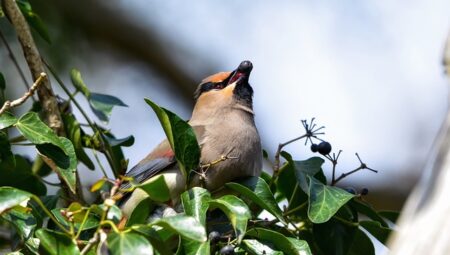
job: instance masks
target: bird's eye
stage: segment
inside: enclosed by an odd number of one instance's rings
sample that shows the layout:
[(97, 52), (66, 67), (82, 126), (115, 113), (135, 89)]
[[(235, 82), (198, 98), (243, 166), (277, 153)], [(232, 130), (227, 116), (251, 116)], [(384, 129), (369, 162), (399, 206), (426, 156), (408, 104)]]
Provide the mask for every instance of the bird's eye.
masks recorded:
[(223, 89), (224, 88), (224, 84), (222, 83), (217, 83), (215, 84), (214, 85), (214, 89)]

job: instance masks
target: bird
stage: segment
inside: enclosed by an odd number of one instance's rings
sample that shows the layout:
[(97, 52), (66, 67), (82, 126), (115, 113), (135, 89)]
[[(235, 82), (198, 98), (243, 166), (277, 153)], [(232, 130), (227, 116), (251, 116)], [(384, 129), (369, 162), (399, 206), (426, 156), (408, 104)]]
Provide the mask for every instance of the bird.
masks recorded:
[[(262, 150), (260, 137), (255, 122), (253, 107), (253, 89), (249, 83), (250, 74), (253, 68), (252, 62), (245, 60), (233, 71), (216, 73), (207, 77), (201, 81), (194, 94), (195, 104), (193, 109), (192, 116), (188, 122), (194, 130), (200, 149), (200, 164), (199, 168), (191, 172), (190, 183), (186, 185), (186, 178), (180, 171), (173, 151), (167, 139), (162, 141), (159, 145), (135, 166), (124, 175), (139, 183), (145, 183), (163, 175), (170, 192), (171, 204), (175, 206), (179, 201), (180, 194), (188, 188), (200, 186), (212, 192), (222, 189), (227, 182), (244, 177), (259, 176), (262, 169)], [(130, 216), (133, 211), (148, 195), (140, 189), (134, 189), (131, 193), (123, 197), (122, 210), (126, 216)]]

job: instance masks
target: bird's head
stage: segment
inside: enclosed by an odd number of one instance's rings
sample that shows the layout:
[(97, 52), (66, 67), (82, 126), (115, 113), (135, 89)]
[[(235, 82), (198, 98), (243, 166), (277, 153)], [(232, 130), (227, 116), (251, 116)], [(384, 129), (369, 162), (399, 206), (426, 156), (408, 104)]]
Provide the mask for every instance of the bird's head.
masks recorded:
[(240, 63), (240, 64), (233, 72), (221, 72), (207, 77), (200, 83), (195, 93), (196, 104), (196, 108), (203, 108), (235, 106), (236, 105), (241, 106), (250, 110), (252, 109), (252, 104), (253, 90), (249, 83), (249, 77), (254, 65), (249, 61), (247, 60)]

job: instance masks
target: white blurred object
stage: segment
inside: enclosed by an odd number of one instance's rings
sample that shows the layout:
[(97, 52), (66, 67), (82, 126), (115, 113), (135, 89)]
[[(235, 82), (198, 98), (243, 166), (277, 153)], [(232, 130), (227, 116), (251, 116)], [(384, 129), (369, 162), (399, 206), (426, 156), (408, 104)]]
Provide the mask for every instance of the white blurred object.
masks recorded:
[[(420, 182), (408, 199), (398, 223), (399, 228), (396, 234), (392, 236), (389, 245), (391, 249), (389, 254), (394, 255), (421, 255), (425, 254), (438, 255), (445, 255), (450, 254), (450, 202), (449, 198), (450, 190), (450, 111), (447, 111), (446, 119), (442, 126), (436, 141), (428, 164), (425, 168)], [(447, 75), (450, 75), (450, 34), (449, 32), (444, 52), (444, 64)]]

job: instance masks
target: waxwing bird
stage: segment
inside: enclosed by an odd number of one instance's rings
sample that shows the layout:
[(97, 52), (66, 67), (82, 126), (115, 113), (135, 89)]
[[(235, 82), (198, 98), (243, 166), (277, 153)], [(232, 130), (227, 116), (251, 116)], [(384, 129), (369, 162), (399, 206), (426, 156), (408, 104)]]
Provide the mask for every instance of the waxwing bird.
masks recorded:
[[(260, 139), (255, 123), (252, 100), (253, 90), (249, 83), (249, 77), (253, 67), (251, 61), (242, 61), (236, 70), (229, 72), (221, 72), (205, 78), (199, 85), (194, 95), (196, 101), (191, 118), (189, 122), (196, 134), (197, 140), (201, 150), (200, 164), (199, 168), (191, 172), (190, 184), (186, 185), (186, 179), (178, 168), (174, 153), (166, 139), (147, 156), (128, 172), (126, 176), (134, 178), (136, 182), (143, 183), (163, 174), (170, 191), (172, 203), (177, 203), (180, 194), (188, 187), (201, 186), (213, 192), (222, 188), (224, 184), (240, 177), (253, 176), (259, 176), (262, 168), (262, 151)], [(138, 203), (147, 197), (146, 193), (136, 188), (123, 204), (122, 208), (125, 214), (129, 216)]]

